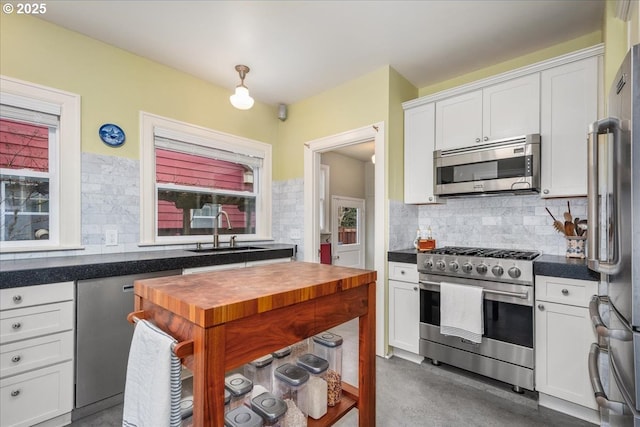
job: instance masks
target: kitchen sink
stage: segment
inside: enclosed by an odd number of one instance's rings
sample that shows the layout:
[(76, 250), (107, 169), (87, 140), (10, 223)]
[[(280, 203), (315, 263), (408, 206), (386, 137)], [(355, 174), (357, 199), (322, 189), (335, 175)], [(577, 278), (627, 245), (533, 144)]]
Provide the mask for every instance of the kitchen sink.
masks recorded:
[(231, 252), (240, 252), (253, 250), (264, 249), (264, 248), (253, 246), (237, 246), (233, 247), (227, 246), (222, 247), (211, 248), (200, 248), (189, 250), (189, 252), (200, 253), (210, 253)]

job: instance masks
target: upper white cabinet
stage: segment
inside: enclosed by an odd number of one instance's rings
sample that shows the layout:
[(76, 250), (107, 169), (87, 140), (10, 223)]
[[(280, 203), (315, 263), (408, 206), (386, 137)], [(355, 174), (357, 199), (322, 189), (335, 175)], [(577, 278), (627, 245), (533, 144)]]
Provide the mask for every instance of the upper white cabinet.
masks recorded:
[(437, 202), (434, 192), (434, 181), (433, 158), (435, 131), (434, 123), (435, 115), (435, 103), (431, 103), (404, 110), (404, 116), (404, 203), (426, 204)]
[(546, 70), (541, 73), (541, 193), (542, 197), (584, 196), (587, 192), (587, 159), (586, 138), (588, 125), (597, 119), (598, 111), (598, 57), (589, 58)]
[(436, 149), (445, 149), (469, 146), (498, 139), (540, 132), (540, 77), (539, 72), (516, 78), (478, 90), (466, 93), (442, 100), (436, 103)]

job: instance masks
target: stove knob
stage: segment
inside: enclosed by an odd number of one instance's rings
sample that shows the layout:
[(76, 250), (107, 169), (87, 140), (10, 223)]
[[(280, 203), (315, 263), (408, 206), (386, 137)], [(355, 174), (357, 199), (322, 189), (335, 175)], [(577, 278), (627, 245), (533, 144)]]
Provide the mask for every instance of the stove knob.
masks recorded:
[(495, 265), (492, 269), (492, 273), (496, 276), (498, 277), (502, 275), (504, 272), (503, 268), (499, 265)]
[(433, 261), (430, 259), (426, 259), (423, 264), (425, 268), (430, 270), (431, 269), (433, 268)]
[(517, 267), (513, 266), (515, 267), (511, 267), (508, 271), (509, 276), (515, 279), (519, 278), (521, 274), (521, 270)]
[(471, 263), (467, 262), (468, 263), (463, 264), (462, 269), (465, 273), (470, 273), (473, 269), (473, 267)]
[(458, 270), (459, 266), (459, 264), (455, 261), (453, 261), (449, 263), (449, 269), (454, 272)]
[(446, 264), (444, 260), (441, 260), (437, 261), (436, 265), (438, 269), (444, 271), (446, 267)]
[(483, 263), (480, 264), (476, 266), (476, 271), (480, 274), (486, 274), (486, 273), (488, 269), (487, 265)]

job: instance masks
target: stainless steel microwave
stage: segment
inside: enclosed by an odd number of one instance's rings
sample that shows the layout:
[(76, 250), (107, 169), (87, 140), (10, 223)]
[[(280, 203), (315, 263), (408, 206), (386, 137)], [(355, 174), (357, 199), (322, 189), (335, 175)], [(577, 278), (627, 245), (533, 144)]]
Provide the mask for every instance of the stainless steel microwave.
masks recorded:
[(434, 170), (435, 194), (442, 196), (452, 196), (486, 194), (509, 192), (515, 193), (540, 191), (540, 134), (531, 134), (512, 138), (502, 139), (479, 145), (468, 147), (434, 151)]

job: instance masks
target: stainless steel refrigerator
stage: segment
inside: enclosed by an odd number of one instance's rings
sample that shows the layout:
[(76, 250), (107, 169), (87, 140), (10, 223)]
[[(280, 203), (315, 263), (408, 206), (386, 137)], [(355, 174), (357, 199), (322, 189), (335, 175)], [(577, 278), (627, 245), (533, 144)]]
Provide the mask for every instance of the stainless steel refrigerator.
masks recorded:
[[(588, 261), (589, 268), (602, 274), (607, 283), (609, 306), (609, 328), (598, 328), (599, 334), (608, 338), (609, 372), (608, 391), (591, 374), (596, 399), (601, 407), (608, 409), (608, 421), (611, 426), (631, 426), (640, 427), (640, 45), (635, 45), (627, 54), (617, 74), (610, 90), (608, 107), (609, 117), (593, 123), (589, 128), (588, 149), (589, 174), (588, 179), (588, 212), (589, 216)], [(590, 359), (590, 370), (594, 365)]]

